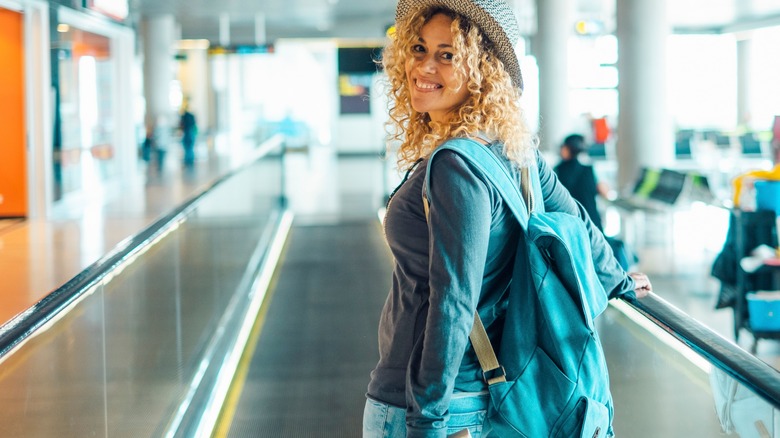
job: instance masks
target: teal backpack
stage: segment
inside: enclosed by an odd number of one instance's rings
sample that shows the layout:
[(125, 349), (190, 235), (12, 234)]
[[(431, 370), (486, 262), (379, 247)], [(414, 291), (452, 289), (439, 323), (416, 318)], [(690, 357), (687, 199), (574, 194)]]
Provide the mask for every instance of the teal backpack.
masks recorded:
[(613, 411), (606, 361), (593, 320), (606, 309), (608, 297), (596, 274), (585, 225), (578, 217), (563, 212), (545, 212), (537, 165), (530, 166), (530, 171), (523, 169), (523, 193), (497, 156), (480, 143), (467, 139), (451, 139), (435, 150), (428, 163), (425, 187), (428, 194), (430, 169), (435, 154), (446, 149), (454, 151), (481, 172), (497, 189), (519, 222), (525, 234), (519, 241), (500, 344), (495, 355), (478, 313), (488, 313), (491, 309), (478, 309), (470, 337), (489, 385), (491, 403), (488, 414), (494, 433), (501, 437), (573, 437), (596, 438), (611, 436)]

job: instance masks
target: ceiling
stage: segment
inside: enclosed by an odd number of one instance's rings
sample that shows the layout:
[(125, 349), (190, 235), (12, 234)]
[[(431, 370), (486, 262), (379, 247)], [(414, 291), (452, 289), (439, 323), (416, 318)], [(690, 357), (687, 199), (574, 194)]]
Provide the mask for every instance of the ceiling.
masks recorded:
[[(130, 0), (130, 9), (134, 21), (145, 15), (173, 14), (180, 25), (182, 39), (208, 39), (213, 43), (220, 42), (220, 21), (229, 22), (229, 44), (251, 44), (257, 42), (270, 42), (280, 38), (334, 38), (364, 40), (382, 38), (387, 27), (392, 23), (397, 0)], [(780, 25), (780, 0), (667, 0), (670, 19), (676, 33), (704, 32), (711, 33), (733, 32), (755, 28)], [(598, 20), (604, 23), (608, 32), (614, 25), (615, 0), (574, 0), (577, 6), (577, 18)], [(535, 27), (535, 0), (514, 0), (515, 9), (525, 34), (532, 35)]]

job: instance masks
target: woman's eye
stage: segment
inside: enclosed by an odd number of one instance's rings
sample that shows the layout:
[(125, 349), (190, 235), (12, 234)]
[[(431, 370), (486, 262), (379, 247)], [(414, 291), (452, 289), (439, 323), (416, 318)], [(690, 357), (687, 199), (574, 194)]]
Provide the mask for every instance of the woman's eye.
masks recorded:
[(425, 47), (419, 44), (417, 44), (412, 46), (412, 53), (416, 54), (425, 53)]
[(452, 61), (452, 60), (454, 56), (452, 53), (447, 52), (443, 52), (440, 56), (442, 60), (447, 61)]

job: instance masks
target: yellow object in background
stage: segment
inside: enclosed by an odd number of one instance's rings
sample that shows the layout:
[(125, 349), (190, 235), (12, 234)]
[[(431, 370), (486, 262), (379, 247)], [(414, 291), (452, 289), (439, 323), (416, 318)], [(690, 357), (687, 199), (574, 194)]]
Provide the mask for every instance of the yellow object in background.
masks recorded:
[(733, 202), (734, 208), (740, 208), (741, 201), (740, 203), (744, 180), (757, 180), (780, 181), (780, 163), (770, 170), (756, 170), (747, 172), (736, 177), (732, 180), (733, 188)]

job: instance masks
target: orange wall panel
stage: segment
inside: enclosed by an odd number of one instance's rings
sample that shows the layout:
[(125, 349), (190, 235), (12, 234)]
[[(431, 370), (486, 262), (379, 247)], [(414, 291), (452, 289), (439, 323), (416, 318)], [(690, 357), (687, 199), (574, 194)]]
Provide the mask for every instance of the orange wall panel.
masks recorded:
[(0, 59), (3, 65), (0, 69), (0, 127), (0, 217), (26, 216), (28, 211), (27, 200), (27, 186), (25, 125), (24, 108), (24, 70), (22, 14), (0, 8)]

